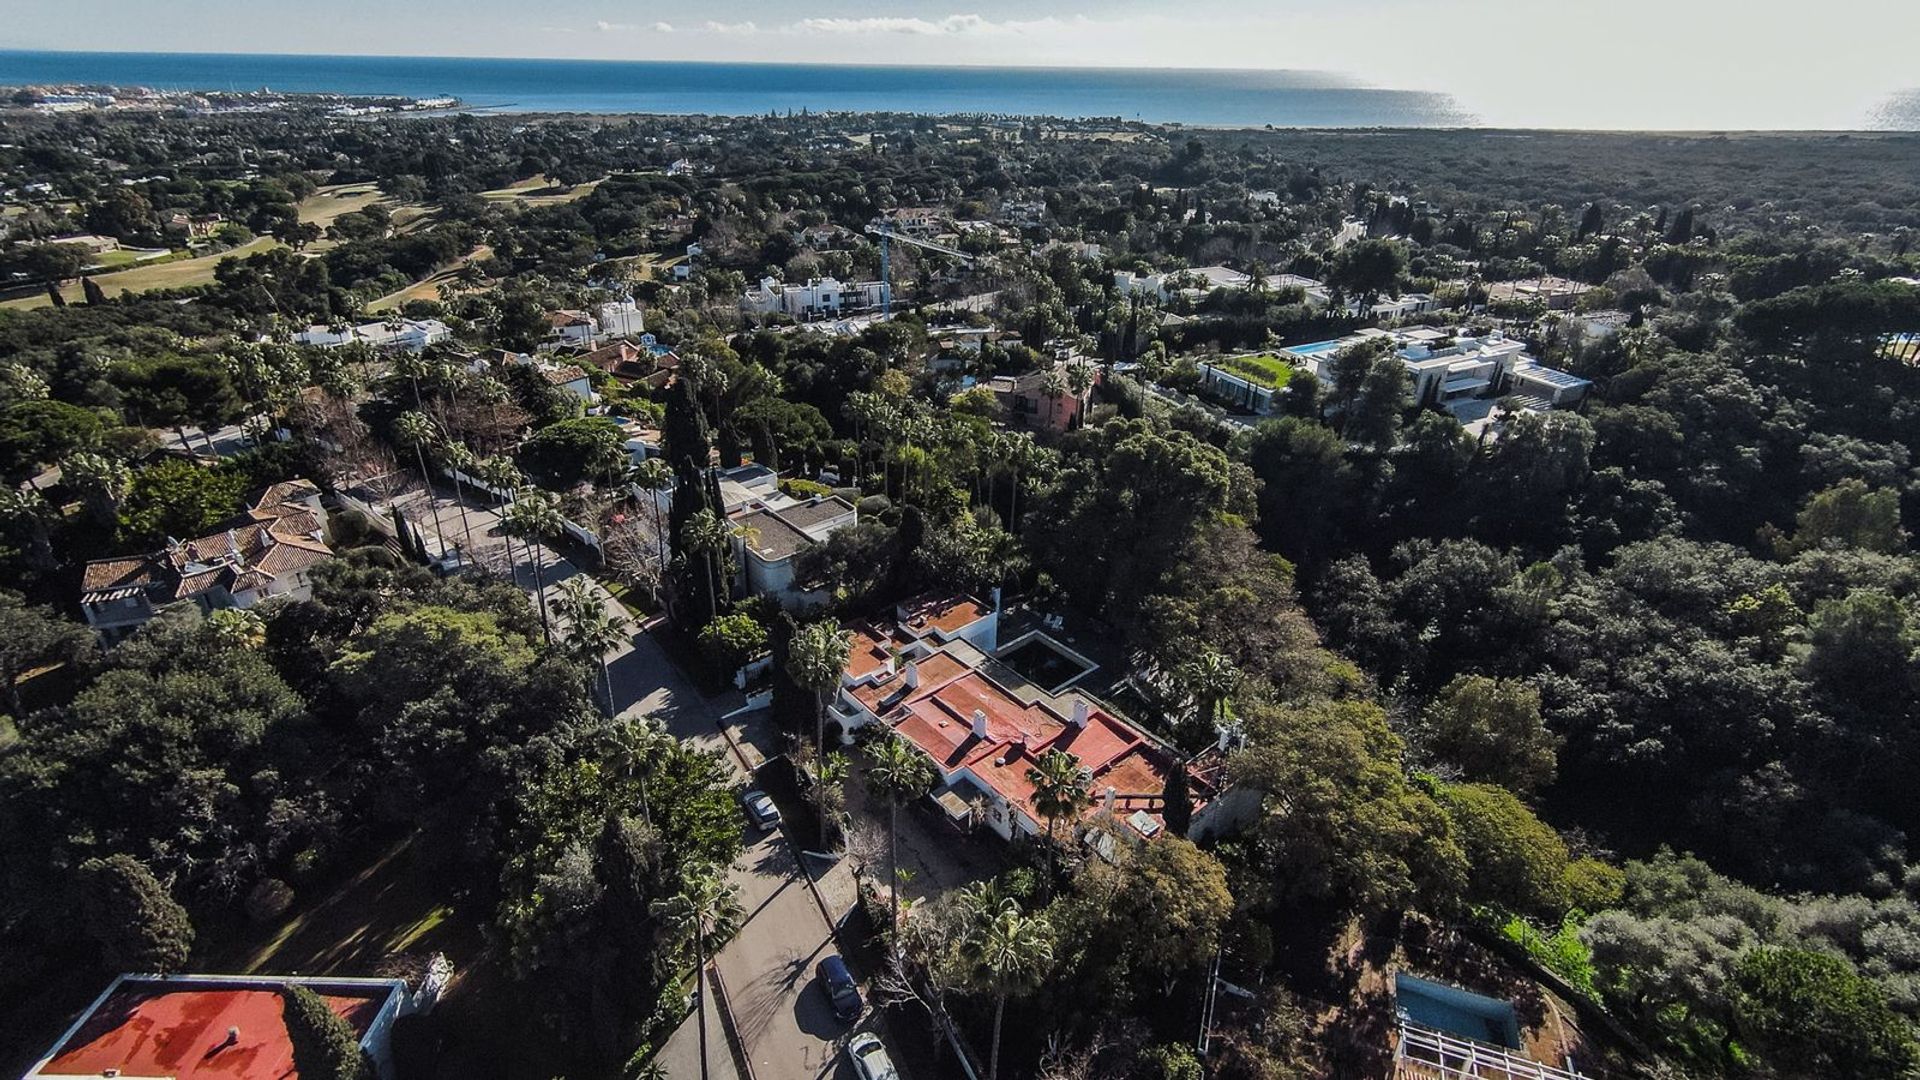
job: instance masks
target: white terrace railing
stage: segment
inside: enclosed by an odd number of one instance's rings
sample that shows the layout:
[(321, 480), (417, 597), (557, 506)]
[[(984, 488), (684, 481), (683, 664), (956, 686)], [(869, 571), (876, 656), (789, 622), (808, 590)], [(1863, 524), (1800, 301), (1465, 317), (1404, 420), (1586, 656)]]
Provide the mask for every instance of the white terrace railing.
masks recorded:
[(1588, 1080), (1583, 1074), (1537, 1062), (1507, 1048), (1465, 1039), (1403, 1020), (1400, 1026), (1395, 1061), (1396, 1080)]

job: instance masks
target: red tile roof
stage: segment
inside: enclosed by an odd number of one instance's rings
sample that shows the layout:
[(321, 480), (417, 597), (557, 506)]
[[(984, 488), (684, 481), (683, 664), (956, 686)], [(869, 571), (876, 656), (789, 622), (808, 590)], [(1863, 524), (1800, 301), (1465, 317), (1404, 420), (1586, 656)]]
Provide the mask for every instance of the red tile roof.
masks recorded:
[[(39, 1075), (99, 1077), (111, 1068), (126, 1077), (171, 1077), (180, 1080), (292, 1080), (297, 1077), (279, 993), (276, 989), (212, 985), (127, 983), (111, 994), (39, 1071)], [(379, 1012), (383, 1000), (377, 987), (364, 994), (326, 993), (322, 998), (363, 1036)], [(229, 1042), (229, 1031), (238, 1028), (238, 1037)]]
[[(1197, 763), (1189, 763), (1124, 720), (1089, 702), (1084, 726), (1077, 726), (1045, 704), (1028, 704), (983, 672), (939, 645), (993, 611), (974, 597), (930, 593), (899, 605), (897, 627), (876, 622), (850, 627), (852, 645), (845, 673), (848, 695), (936, 762), (947, 780), (964, 767), (994, 794), (1040, 823), (1027, 773), (1037, 758), (1054, 749), (1073, 754), (1092, 775), (1090, 817), (1103, 813), (1106, 789), (1114, 788), (1117, 816), (1124, 820), (1138, 810), (1161, 822), (1162, 792), (1171, 768), (1187, 768), (1192, 800), (1199, 806), (1214, 796), (1220, 776)], [(917, 643), (934, 650), (914, 663), (919, 685), (907, 687), (905, 670), (884, 674), (894, 650)], [(985, 721), (985, 737), (975, 735), (975, 713)]]
[(235, 591), (307, 569), (333, 556), (330, 547), (313, 536), (321, 530), (321, 521), (302, 500), (318, 495), (318, 489), (305, 479), (278, 483), (266, 489), (246, 511), (224, 524), (220, 531), (141, 557), (95, 560), (84, 567), (82, 585), (82, 602), (96, 602), (145, 591), (156, 604), (193, 597), (219, 585)]

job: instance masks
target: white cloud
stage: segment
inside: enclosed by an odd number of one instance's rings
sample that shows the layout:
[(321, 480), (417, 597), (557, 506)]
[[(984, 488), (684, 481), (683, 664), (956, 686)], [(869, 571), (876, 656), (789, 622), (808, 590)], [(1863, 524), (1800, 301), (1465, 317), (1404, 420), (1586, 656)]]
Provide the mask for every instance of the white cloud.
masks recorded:
[(975, 14), (953, 14), (937, 19), (907, 17), (807, 18), (782, 28), (788, 32), (818, 34), (907, 34), (927, 36), (960, 35), (989, 35), (1025, 32), (1037, 28), (1051, 28), (1059, 25), (1059, 20), (1050, 18), (1026, 22), (1013, 20), (997, 22)]
[(619, 23), (602, 20), (595, 23), (595, 28), (599, 31), (605, 33), (620, 33), (642, 31), (657, 33), (675, 33), (675, 28), (672, 24), (662, 21), (644, 25), (625, 23)]
[(742, 22), (732, 23), (725, 23), (714, 21), (709, 21), (704, 24), (703, 30), (710, 33), (732, 35), (747, 35), (759, 32), (759, 28), (751, 19)]

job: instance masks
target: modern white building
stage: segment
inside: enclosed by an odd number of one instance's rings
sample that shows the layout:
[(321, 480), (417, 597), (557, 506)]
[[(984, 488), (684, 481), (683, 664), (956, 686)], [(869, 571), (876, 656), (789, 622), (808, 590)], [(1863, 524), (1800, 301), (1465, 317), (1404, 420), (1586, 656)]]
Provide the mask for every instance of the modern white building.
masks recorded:
[(1441, 408), (1457, 415), (1476, 409), (1468, 403), (1508, 397), (1518, 398), (1523, 408), (1570, 408), (1582, 403), (1591, 381), (1540, 364), (1525, 352), (1525, 343), (1505, 336), (1499, 329), (1478, 337), (1452, 329), (1417, 327), (1401, 330), (1364, 329), (1346, 338), (1283, 348), (1282, 354), (1323, 381), (1331, 382), (1331, 363), (1345, 348), (1384, 338), (1410, 375), (1412, 403)]
[(814, 544), (826, 541), (834, 532), (858, 523), (857, 507), (835, 494), (798, 499), (779, 491), (777, 474), (767, 467), (755, 464), (723, 471), (719, 485), (724, 509), (733, 531), (737, 571), (736, 588), (750, 595), (771, 595), (788, 608), (804, 609), (822, 606), (829, 598), (825, 592), (798, 578), (797, 557)]
[[(1178, 293), (1196, 302), (1217, 289), (1247, 289), (1254, 281), (1249, 275), (1226, 266), (1208, 266), (1138, 276), (1127, 271), (1115, 271), (1114, 278), (1115, 287), (1123, 297), (1139, 293), (1150, 295), (1165, 303)], [(1272, 292), (1293, 288), (1301, 288), (1306, 303), (1315, 309), (1325, 308), (1331, 301), (1329, 289), (1319, 280), (1289, 273), (1267, 275), (1262, 281), (1263, 287)]]
[(754, 314), (783, 314), (802, 319), (836, 316), (846, 311), (883, 307), (889, 297), (890, 288), (885, 282), (875, 281), (844, 284), (832, 277), (810, 279), (803, 284), (789, 284), (768, 276), (746, 292), (741, 299), (741, 310)]
[(595, 310), (594, 317), (600, 336), (631, 337), (644, 334), (646, 329), (643, 309), (630, 298), (604, 303)]
[(311, 325), (295, 336), (295, 341), (303, 345), (331, 349), (358, 342), (379, 350), (419, 353), (429, 346), (451, 340), (452, 330), (438, 319), (401, 319), (391, 321), (369, 322), (354, 326), (332, 325)]

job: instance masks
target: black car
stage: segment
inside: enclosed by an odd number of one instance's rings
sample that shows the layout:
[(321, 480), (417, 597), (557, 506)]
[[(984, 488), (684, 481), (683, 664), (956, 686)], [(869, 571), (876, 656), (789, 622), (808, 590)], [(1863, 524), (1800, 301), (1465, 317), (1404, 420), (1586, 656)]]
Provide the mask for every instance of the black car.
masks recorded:
[(816, 972), (821, 987), (831, 1006), (836, 1017), (843, 1022), (851, 1022), (859, 1016), (862, 1008), (862, 1000), (855, 981), (843, 959), (837, 955), (829, 955), (819, 962)]

